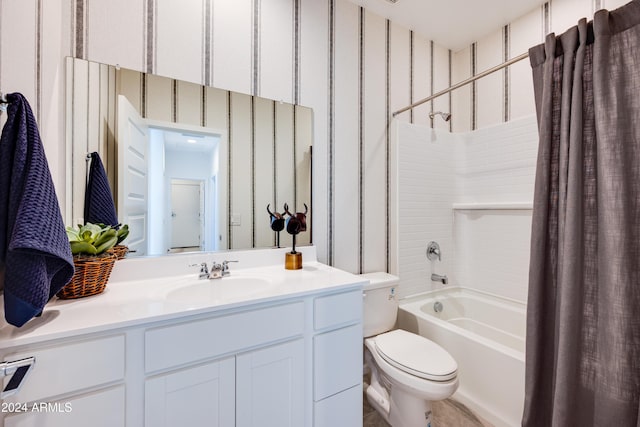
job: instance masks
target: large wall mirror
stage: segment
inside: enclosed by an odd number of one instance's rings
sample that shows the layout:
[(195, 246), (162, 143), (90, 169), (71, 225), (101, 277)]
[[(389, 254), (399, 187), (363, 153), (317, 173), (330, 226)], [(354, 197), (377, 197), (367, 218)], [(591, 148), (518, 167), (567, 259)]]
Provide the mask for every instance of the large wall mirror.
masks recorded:
[[(292, 210), (303, 211), (305, 203), (311, 208), (311, 184), (312, 112), (309, 108), (74, 58), (66, 58), (66, 75), (67, 159), (68, 163), (66, 221), (68, 225), (82, 222), (88, 163), (87, 154), (96, 151), (101, 155), (113, 193), (120, 222), (129, 224), (131, 232), (127, 242), (135, 255), (161, 255), (178, 252), (275, 247), (278, 238), (271, 229), (267, 205), (281, 213), (286, 202)], [(307, 231), (297, 235), (296, 245), (310, 244), (312, 240), (311, 210), (307, 220)], [(291, 238), (284, 230), (280, 237), (280, 246), (290, 246)]]

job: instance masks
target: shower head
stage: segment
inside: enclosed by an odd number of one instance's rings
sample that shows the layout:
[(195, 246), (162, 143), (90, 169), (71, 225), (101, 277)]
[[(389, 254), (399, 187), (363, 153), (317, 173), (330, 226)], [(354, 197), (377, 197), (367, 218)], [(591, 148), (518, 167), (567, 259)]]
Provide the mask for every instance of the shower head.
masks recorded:
[(450, 120), (451, 118), (451, 114), (449, 113), (444, 112), (440, 111), (436, 111), (438, 112), (433, 112), (429, 113), (429, 118), (433, 120), (436, 115), (440, 115), (443, 119), (446, 122)]

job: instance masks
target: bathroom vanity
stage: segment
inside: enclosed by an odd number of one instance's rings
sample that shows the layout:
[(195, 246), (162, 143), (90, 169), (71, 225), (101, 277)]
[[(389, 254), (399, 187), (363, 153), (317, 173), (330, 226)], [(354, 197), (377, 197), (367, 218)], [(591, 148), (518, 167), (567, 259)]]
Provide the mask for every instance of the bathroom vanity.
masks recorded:
[[(290, 271), (283, 268), (284, 250), (263, 250), (208, 254), (204, 253), (119, 261), (104, 294), (82, 299), (50, 302), (41, 317), (18, 329), (5, 324), (0, 330), (0, 356), (5, 362), (34, 356), (35, 363), (18, 392), (2, 400), (1, 425), (8, 427), (63, 426), (138, 426), (153, 427), (182, 425), (195, 426), (356, 426), (362, 424), (362, 278), (316, 262), (314, 247), (303, 248), (305, 262), (302, 270)], [(228, 278), (198, 280), (198, 270), (190, 266), (214, 260), (237, 259)]]

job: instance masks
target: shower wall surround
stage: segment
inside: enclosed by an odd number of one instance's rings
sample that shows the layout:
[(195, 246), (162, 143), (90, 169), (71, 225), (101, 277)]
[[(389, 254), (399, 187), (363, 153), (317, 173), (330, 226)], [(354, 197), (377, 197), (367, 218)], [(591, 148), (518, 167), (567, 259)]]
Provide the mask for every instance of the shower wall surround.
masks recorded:
[[(431, 129), (422, 125), (415, 125), (404, 123), (397, 123), (394, 134), (394, 146), (398, 149), (393, 151), (394, 164), (397, 164), (397, 180), (392, 180), (397, 198), (394, 202), (398, 208), (397, 217), (397, 248), (393, 245), (392, 253), (397, 254), (398, 263), (391, 266), (392, 272), (402, 277), (398, 295), (402, 297), (442, 287), (429, 279), (432, 273), (447, 275), (451, 285), (456, 283), (453, 276), (454, 264), (453, 223), (452, 205), (456, 200), (456, 181), (455, 176), (456, 152), (460, 149), (461, 141), (460, 135)], [(427, 243), (434, 240), (440, 245), (441, 261), (429, 261), (426, 256)]]
[[(454, 270), (457, 284), (525, 302), (527, 292), (532, 210), (526, 206), (532, 204), (538, 141), (537, 122), (534, 115), (504, 123), (463, 134), (456, 160), (456, 200), (457, 204), (484, 205), (485, 209), (457, 209), (453, 210), (455, 259)], [(502, 209), (509, 206), (520, 208), (516, 209)]]
[[(64, 57), (71, 56), (208, 85), (311, 107), (314, 112), (314, 239), (320, 260), (352, 272), (386, 270), (391, 260), (390, 226), (395, 222), (388, 185), (390, 137), (387, 125), (388, 114), (470, 75), (471, 47), (456, 53), (346, 0), (205, 0), (185, 2), (162, 0), (115, 0), (108, 2), (81, 0), (0, 0), (0, 89), (6, 92), (22, 92), (34, 107), (61, 205), (65, 206), (65, 183), (69, 166), (65, 164)], [(432, 123), (437, 129), (468, 131), (533, 113), (533, 99), (529, 66), (524, 60), (503, 74), (499, 73), (477, 82), (475, 97), (470, 86), (400, 115), (397, 120), (431, 126), (428, 114), (432, 109), (455, 113), (449, 124), (437, 119)], [(549, 30), (561, 31), (583, 16), (592, 16), (595, 7), (616, 8), (626, 0), (553, 0), (518, 20), (477, 41), (474, 48), (475, 70), (502, 62), (505, 56), (513, 56), (538, 43)]]
[[(531, 223), (531, 209), (526, 206), (532, 202), (538, 139), (537, 124), (534, 115), (473, 132), (452, 134), (406, 123), (399, 123), (393, 135), (399, 149), (393, 155), (397, 160), (398, 228), (398, 264), (392, 267), (403, 280), (398, 294), (402, 297), (439, 288), (443, 286), (429, 280), (432, 273), (447, 274), (450, 286), (459, 285), (522, 301), (526, 301)], [(435, 240), (441, 245), (442, 261), (428, 261), (425, 253), (428, 242)]]

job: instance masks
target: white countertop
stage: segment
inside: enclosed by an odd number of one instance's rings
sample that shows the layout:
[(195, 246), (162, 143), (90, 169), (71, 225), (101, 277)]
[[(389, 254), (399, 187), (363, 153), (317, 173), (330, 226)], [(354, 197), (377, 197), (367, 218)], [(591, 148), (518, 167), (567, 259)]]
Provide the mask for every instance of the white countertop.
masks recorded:
[[(71, 300), (61, 300), (56, 297), (45, 307), (42, 316), (33, 319), (20, 328), (7, 324), (3, 312), (0, 324), (0, 347), (6, 348), (91, 333), (214, 312), (309, 295), (320, 292), (364, 285), (366, 279), (316, 262), (315, 247), (303, 249), (303, 268), (299, 270), (284, 270), (284, 250), (278, 249), (230, 252), (211, 254), (186, 254), (182, 256), (124, 260), (117, 262), (105, 291), (99, 295)], [(247, 293), (234, 292), (230, 295), (223, 291), (217, 292), (214, 287), (206, 299), (176, 298), (171, 292), (189, 285), (204, 287), (230, 286), (235, 278), (252, 278), (264, 281), (264, 289)], [(230, 264), (231, 276), (227, 278), (198, 280), (198, 270), (188, 266), (213, 259), (239, 259), (239, 264)]]

